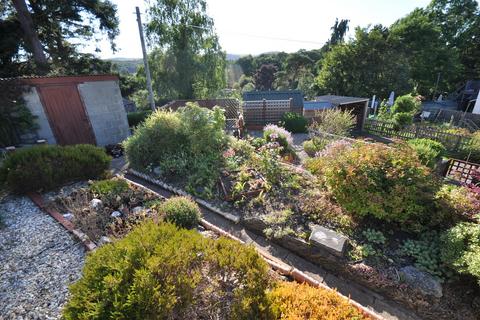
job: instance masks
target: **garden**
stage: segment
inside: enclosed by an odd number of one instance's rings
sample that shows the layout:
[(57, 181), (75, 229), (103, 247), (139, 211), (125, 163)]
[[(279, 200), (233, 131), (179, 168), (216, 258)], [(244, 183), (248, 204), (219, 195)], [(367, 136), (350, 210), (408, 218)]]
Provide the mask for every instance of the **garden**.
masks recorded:
[[(479, 223), (480, 195), (475, 181), (467, 185), (457, 185), (445, 182), (437, 172), (447, 151), (442, 144), (428, 139), (417, 139), (385, 145), (366, 139), (352, 139), (347, 136), (354, 119), (348, 112), (333, 111), (324, 112), (309, 129), (311, 139), (305, 142), (303, 148), (310, 157), (303, 159), (294, 151), (291, 131), (292, 124), (282, 126), (266, 125), (261, 138), (247, 138), (240, 140), (223, 134), (224, 120), (219, 109), (210, 111), (189, 105), (177, 112), (158, 111), (148, 118), (124, 144), (130, 167), (203, 199), (226, 211), (240, 216), (243, 224), (253, 230), (261, 232), (274, 242), (295, 250), (294, 241), (313, 247), (312, 233), (318, 225), (348, 238), (348, 245), (335, 260), (329, 259), (330, 268), (413, 308), (423, 316), (450, 318), (455, 317), (451, 310), (452, 306), (463, 311), (462, 317), (475, 319), (479, 309)], [(309, 257), (321, 264), (321, 259)], [(405, 104), (404, 97), (399, 102)]]
[[(348, 137), (355, 120), (350, 113), (334, 109), (322, 112), (308, 128), (310, 139), (304, 142), (302, 153), (295, 148), (291, 131), (300, 132), (307, 130), (305, 119), (288, 113), (280, 125), (268, 124), (263, 131), (263, 137), (238, 139), (225, 134), (225, 118), (220, 107), (209, 110), (189, 102), (176, 112), (157, 110), (136, 126), (133, 134), (123, 144), (130, 169), (182, 191), (186, 195), (167, 199), (143, 187), (106, 173), (110, 159), (100, 148), (82, 145), (72, 147), (40, 146), (10, 153), (1, 165), (0, 178), (11, 192), (48, 191), (74, 181), (84, 181), (65, 192), (55, 192), (48, 197), (47, 207), (60, 213), (100, 248), (87, 256), (81, 279), (70, 287), (70, 296), (63, 309), (65, 319), (104, 318), (155, 319), (159, 318), (284, 319), (310, 318), (359, 319), (369, 316), (341, 297), (325, 289), (296, 284), (274, 272), (253, 248), (223, 237), (201, 226), (202, 214), (196, 200), (201, 199), (222, 211), (239, 217), (242, 225), (332, 272), (407, 306), (425, 319), (476, 319), (480, 309), (480, 195), (476, 180), (464, 185), (454, 185), (436, 173), (446, 151), (442, 144), (428, 139), (413, 139), (406, 142), (398, 141), (387, 145), (367, 139)], [(340, 248), (332, 248), (317, 238), (316, 231), (320, 229), (346, 241)]]
[[(287, 277), (275, 272), (255, 249), (200, 226), (202, 216), (199, 206), (189, 197), (171, 197), (167, 199), (141, 186), (109, 173), (110, 158), (103, 149), (89, 145), (61, 146), (44, 145), (20, 149), (8, 154), (1, 164), (0, 177), (6, 192), (11, 193), (2, 201), (7, 201), (6, 208), (10, 210), (9, 202), (23, 201), (17, 194), (43, 194), (45, 212), (62, 213), (59, 222), (72, 225), (74, 233), (95, 243), (97, 248), (84, 258), (79, 255), (78, 259), (85, 259), (81, 276), (75, 276), (73, 268), (70, 277), (78, 279), (70, 286), (68, 295), (55, 296), (55, 305), (62, 304), (61, 317), (65, 319), (97, 319), (114, 318), (137, 319), (212, 319), (284, 319), (301, 318), (324, 319), (369, 319), (371, 314), (332, 290), (293, 282)], [(186, 118), (194, 120), (179, 128), (178, 114), (166, 114), (170, 126), (163, 133), (171, 134), (168, 130), (179, 130), (173, 136), (178, 138), (185, 151), (175, 159), (186, 161), (183, 167), (177, 169), (172, 163), (161, 167), (167, 178), (178, 183), (184, 181), (186, 189), (210, 199), (216, 195), (213, 185), (201, 169), (224, 163), (222, 151), (219, 157), (210, 154), (217, 147), (223, 149), (229, 141), (222, 131), (222, 113), (206, 111), (195, 106), (191, 106), (184, 110), (191, 113)], [(188, 171), (191, 164), (202, 174), (190, 180), (176, 174)], [(194, 148), (192, 138), (202, 141), (207, 148)], [(37, 262), (30, 261), (30, 268), (38, 271)], [(53, 262), (49, 274), (58, 272)], [(9, 228), (11, 217), (7, 216), (5, 229)], [(60, 261), (62, 254), (56, 252), (54, 258)], [(50, 236), (46, 230), (37, 237)], [(49, 299), (49, 289), (41, 294)], [(170, 152), (181, 150), (172, 146)], [(37, 254), (44, 255), (48, 247)], [(155, 124), (155, 118), (146, 121)], [(74, 244), (61, 250), (69, 250)], [(126, 148), (133, 147), (127, 143)]]

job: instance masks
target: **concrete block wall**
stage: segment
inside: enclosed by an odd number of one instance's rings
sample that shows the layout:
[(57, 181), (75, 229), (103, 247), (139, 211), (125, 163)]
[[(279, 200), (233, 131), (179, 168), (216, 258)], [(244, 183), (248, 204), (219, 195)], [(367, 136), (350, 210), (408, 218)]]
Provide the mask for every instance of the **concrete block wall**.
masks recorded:
[(126, 114), (123, 103), (118, 81), (93, 81), (79, 84), (78, 89), (86, 109), (87, 114), (90, 120), (96, 139), (97, 145), (102, 146), (119, 143), (128, 137), (129, 133), (129, 128)]
[(38, 93), (36, 87), (29, 87), (29, 89), (23, 94), (23, 98), (25, 102), (26, 106), (30, 111), (36, 118), (35, 121), (38, 126), (36, 133), (36, 139), (44, 139), (50, 144), (56, 144), (56, 140), (52, 130), (51, 129), (48, 119), (42, 104)]

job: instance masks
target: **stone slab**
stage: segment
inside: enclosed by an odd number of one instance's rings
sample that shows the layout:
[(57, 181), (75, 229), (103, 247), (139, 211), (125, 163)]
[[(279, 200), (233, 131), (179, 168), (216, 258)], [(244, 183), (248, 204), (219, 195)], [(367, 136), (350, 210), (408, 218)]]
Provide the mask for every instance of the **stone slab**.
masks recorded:
[(309, 239), (311, 244), (319, 247), (324, 248), (333, 253), (339, 256), (343, 256), (347, 244), (348, 238), (336, 232), (326, 228), (315, 224), (312, 228), (312, 232)]

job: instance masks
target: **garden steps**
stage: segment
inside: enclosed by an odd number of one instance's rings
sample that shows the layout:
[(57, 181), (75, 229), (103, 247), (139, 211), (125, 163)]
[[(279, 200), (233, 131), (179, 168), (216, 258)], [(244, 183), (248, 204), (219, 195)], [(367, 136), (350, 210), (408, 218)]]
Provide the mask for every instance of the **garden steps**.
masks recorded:
[[(297, 269), (318, 282), (331, 288), (335, 288), (338, 292), (348, 297), (387, 320), (415, 320), (420, 319), (413, 311), (409, 310), (404, 307), (361, 285), (333, 274), (321, 267), (312, 263), (277, 244), (273, 243), (263, 236), (246, 229), (240, 224), (235, 223), (216, 213), (202, 206), (201, 209), (204, 220), (232, 236), (256, 247), (262, 254), (275, 262), (288, 267)], [(127, 173), (124, 178), (153, 191), (165, 197), (170, 197), (175, 194), (166, 190), (161, 187), (136, 176)]]

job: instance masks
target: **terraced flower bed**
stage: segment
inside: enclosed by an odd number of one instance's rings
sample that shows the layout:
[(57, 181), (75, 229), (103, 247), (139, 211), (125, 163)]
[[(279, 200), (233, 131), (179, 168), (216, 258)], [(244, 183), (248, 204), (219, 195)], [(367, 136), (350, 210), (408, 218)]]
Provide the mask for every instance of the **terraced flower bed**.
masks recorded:
[[(475, 265), (478, 254), (478, 221), (475, 215), (467, 212), (478, 212), (478, 196), (466, 187), (445, 186), (430, 168), (423, 165), (418, 149), (402, 144), (386, 147), (379, 144), (343, 139), (321, 142), (315, 156), (302, 166), (291, 165), (288, 161), (294, 158), (291, 138), (285, 130), (271, 126), (263, 138), (238, 140), (222, 134), (223, 118), (215, 111), (208, 111), (191, 105), (176, 113), (158, 112), (152, 115), (125, 144), (127, 157), (132, 168), (204, 199), (222, 209), (241, 217), (245, 225), (305, 257), (407, 305), (426, 318), (451, 319), (459, 316), (455, 310), (462, 310), (461, 319), (475, 319), (479, 304), (478, 274)], [(348, 239), (344, 248), (334, 252), (311, 231), (323, 228)]]

